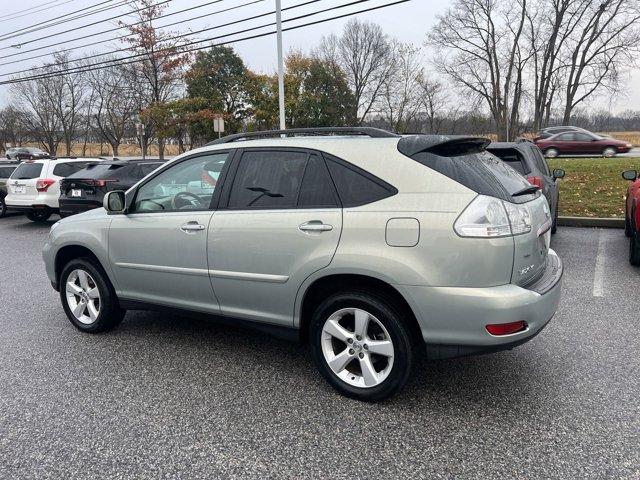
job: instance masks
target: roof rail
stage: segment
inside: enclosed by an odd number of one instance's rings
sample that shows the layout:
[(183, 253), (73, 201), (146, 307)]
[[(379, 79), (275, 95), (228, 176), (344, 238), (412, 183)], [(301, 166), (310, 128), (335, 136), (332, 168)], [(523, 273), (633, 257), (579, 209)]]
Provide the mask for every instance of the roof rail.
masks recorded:
[(260, 138), (303, 135), (310, 136), (345, 135), (355, 135), (368, 136), (372, 138), (385, 138), (400, 137), (399, 135), (381, 129), (370, 127), (319, 127), (317, 128), (296, 128), (284, 130), (274, 130), (254, 132), (248, 132), (229, 135), (210, 142), (206, 144), (207, 146), (221, 144), (231, 143), (236, 141)]

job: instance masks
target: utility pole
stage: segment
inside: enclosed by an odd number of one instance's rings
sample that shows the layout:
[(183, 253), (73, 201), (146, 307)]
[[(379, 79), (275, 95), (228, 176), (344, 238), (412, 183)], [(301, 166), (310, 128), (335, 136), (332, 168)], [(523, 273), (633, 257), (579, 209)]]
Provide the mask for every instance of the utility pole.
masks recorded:
[(285, 108), (284, 75), (283, 47), (282, 42), (282, 29), (281, 6), (281, 0), (276, 0), (276, 12), (277, 34), (278, 71), (279, 108), (280, 125), (280, 129), (283, 130), (286, 128), (285, 119)]

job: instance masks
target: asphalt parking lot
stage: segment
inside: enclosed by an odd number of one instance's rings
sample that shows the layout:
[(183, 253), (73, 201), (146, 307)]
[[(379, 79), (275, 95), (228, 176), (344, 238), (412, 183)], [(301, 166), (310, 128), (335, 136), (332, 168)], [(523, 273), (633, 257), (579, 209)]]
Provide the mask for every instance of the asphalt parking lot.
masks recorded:
[(551, 243), (566, 263), (562, 301), (556, 317), (536, 339), (511, 351), (480, 357), (434, 362), (419, 359), (412, 379), (402, 394), (383, 404), (363, 404), (337, 395), (318, 375), (307, 348), (245, 330), (155, 313), (130, 312), (116, 332), (94, 336), (80, 333), (69, 324), (44, 272), (40, 251), (50, 226), (34, 225), (19, 215), (0, 220), (0, 478), (457, 478), (591, 478), (640, 479), (640, 350), (639, 313), (640, 271), (627, 263), (627, 243), (622, 230), (561, 228)]

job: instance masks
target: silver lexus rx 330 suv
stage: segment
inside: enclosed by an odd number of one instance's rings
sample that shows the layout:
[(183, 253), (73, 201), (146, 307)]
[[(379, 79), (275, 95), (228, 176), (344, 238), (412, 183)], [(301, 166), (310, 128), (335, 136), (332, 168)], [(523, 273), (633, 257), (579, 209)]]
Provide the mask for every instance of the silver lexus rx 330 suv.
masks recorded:
[(368, 127), (287, 131), (232, 135), (180, 156), (149, 175), (125, 193), (114, 191), (105, 196), (104, 207), (65, 219), (53, 225), (43, 252), (47, 273), (72, 324), (82, 331), (96, 333), (116, 327), (128, 309), (170, 309), (214, 316), (239, 324), (251, 324), (308, 341), (322, 376), (342, 394), (364, 400), (380, 400), (398, 391), (407, 382), (415, 352), (422, 348), (430, 358), (444, 358), (510, 349), (536, 336), (555, 314), (560, 296), (562, 263), (549, 244), (552, 221), (545, 197), (514, 170), (484, 150), (489, 142), (481, 138), (416, 135), (400, 136)]

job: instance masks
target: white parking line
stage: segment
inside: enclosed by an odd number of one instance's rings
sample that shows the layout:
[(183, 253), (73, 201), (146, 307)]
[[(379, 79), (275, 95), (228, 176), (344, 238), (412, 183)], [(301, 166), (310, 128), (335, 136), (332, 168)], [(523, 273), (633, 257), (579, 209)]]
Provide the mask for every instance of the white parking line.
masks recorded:
[(598, 247), (595, 265), (592, 293), (593, 297), (604, 297), (604, 292), (603, 283), (604, 279), (605, 259), (605, 230), (600, 229), (598, 235)]

